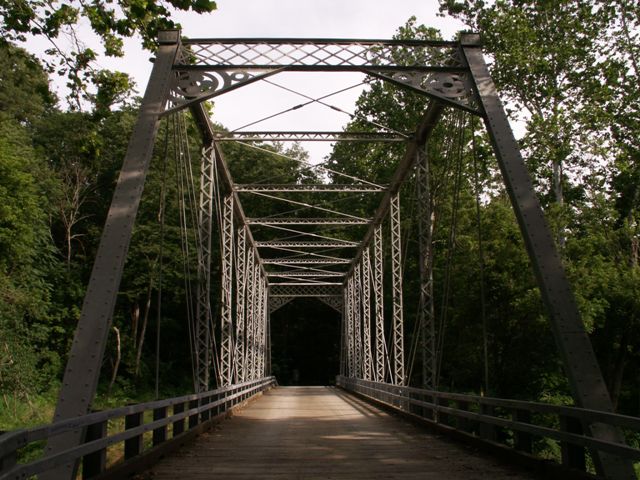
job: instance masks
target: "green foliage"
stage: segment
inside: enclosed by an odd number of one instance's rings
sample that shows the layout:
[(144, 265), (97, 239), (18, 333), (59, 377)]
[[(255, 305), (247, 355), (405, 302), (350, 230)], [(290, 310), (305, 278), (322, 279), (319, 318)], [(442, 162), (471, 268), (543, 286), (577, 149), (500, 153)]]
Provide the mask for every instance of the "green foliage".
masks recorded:
[[(43, 59), (49, 73), (56, 73), (67, 78), (68, 98), (71, 108), (82, 110), (84, 100), (94, 100), (101, 108), (128, 92), (131, 81), (122, 72), (108, 72), (95, 68), (95, 62), (100, 54), (82, 42), (83, 33), (80, 27), (80, 19), (88, 20), (91, 30), (98, 37), (106, 56), (119, 57), (123, 56), (124, 39), (139, 36), (145, 49), (155, 50), (158, 31), (165, 29), (180, 28), (172, 19), (173, 11), (193, 11), (199, 13), (209, 13), (216, 9), (216, 3), (212, 0), (98, 0), (87, 2), (80, 0), (65, 1), (59, 0), (46, 1), (38, 0), (0, 0), (0, 35), (4, 42), (25, 42), (29, 36), (43, 36), (53, 46), (46, 51), (47, 57)], [(69, 50), (61, 40), (66, 37), (72, 39), (72, 46)], [(88, 93), (88, 87), (93, 83), (98, 93)]]

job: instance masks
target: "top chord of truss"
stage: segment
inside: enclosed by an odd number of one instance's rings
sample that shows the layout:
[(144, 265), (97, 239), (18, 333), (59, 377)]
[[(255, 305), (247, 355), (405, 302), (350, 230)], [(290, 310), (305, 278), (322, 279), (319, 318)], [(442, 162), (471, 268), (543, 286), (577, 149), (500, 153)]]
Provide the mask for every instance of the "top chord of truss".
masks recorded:
[(344, 71), (371, 68), (382, 70), (460, 71), (462, 67), (458, 61), (458, 44), (454, 42), (409, 40), (410, 41), (387, 40), (326, 39), (182, 39), (184, 63), (174, 66), (178, 69), (204, 69), (208, 70), (238, 68), (285, 68), (289, 70), (325, 70)]
[(215, 135), (215, 140), (220, 142), (235, 141), (254, 141), (258, 142), (289, 141), (318, 141), (335, 142), (339, 141), (360, 142), (406, 142), (410, 137), (410, 135), (402, 135), (394, 133), (384, 132), (328, 132), (290, 131), (286, 132), (250, 131), (244, 132), (220, 132)]
[(273, 192), (341, 192), (354, 193), (377, 192), (385, 191), (387, 187), (368, 184), (235, 184), (234, 189), (238, 192), (254, 192), (258, 193)]

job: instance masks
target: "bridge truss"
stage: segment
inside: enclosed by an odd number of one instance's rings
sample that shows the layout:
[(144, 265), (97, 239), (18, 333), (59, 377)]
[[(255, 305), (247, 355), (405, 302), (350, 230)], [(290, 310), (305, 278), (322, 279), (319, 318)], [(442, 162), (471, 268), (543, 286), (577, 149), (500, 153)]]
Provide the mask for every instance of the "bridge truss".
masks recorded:
[[(94, 398), (122, 272), (160, 120), (167, 115), (189, 108), (203, 139), (198, 220), (198, 284), (195, 328), (196, 391), (205, 392), (212, 382), (212, 313), (211, 258), (214, 218), (220, 218), (221, 252), (220, 325), (219, 370), (214, 377), (219, 388), (265, 378), (269, 373), (269, 315), (297, 297), (314, 297), (342, 313), (342, 377), (403, 387), (407, 382), (404, 340), (401, 219), (399, 190), (410, 174), (416, 170), (420, 208), (420, 293), (424, 388), (435, 388), (436, 371), (433, 303), (432, 254), (429, 197), (429, 163), (424, 146), (447, 107), (480, 116), (486, 126), (548, 313), (555, 339), (578, 407), (608, 412), (612, 410), (610, 399), (558, 254), (515, 139), (482, 55), (478, 34), (465, 34), (456, 42), (376, 40), (252, 39), (181, 39), (178, 31), (161, 31), (157, 55), (108, 214), (66, 368), (55, 416), (56, 421), (87, 415)], [(326, 72), (357, 71), (424, 95), (432, 99), (415, 132), (260, 132), (227, 133), (215, 131), (203, 106), (204, 101), (278, 74), (293, 71)], [(219, 146), (225, 142), (297, 141), (395, 142), (405, 146), (405, 153), (388, 185), (360, 181), (344, 184), (235, 184)], [(379, 207), (367, 218), (316, 207), (314, 217), (247, 217), (240, 196), (300, 193), (315, 195), (338, 192), (379, 195)], [(599, 451), (598, 468), (612, 478), (633, 478), (630, 462)], [(622, 444), (620, 433), (610, 425), (592, 423), (585, 426), (596, 439)], [(361, 241), (344, 240), (312, 228), (365, 228)], [(70, 432), (47, 447), (51, 453), (82, 442), (82, 431)], [(256, 239), (259, 229), (275, 229), (296, 234), (296, 240)], [(390, 318), (385, 319), (385, 273), (391, 277)], [(391, 252), (390, 272), (385, 272), (384, 248)], [(304, 207), (313, 207), (309, 202), (290, 201)], [(391, 326), (385, 339), (385, 322)]]

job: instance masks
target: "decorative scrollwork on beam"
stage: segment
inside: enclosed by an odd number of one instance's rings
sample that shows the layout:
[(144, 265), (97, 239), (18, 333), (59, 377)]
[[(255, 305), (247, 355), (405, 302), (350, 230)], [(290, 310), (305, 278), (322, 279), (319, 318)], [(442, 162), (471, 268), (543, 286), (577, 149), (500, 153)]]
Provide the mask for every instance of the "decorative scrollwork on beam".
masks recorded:
[(452, 104), (457, 107), (475, 114), (479, 114), (472, 88), (472, 85), (466, 73), (462, 72), (432, 72), (410, 71), (394, 72), (368, 71), (367, 73), (373, 76), (392, 83), (409, 88), (413, 90), (436, 98), (446, 103)]
[(278, 70), (255, 70), (233, 69), (208, 71), (188, 69), (175, 70), (175, 78), (168, 96), (169, 106), (165, 114), (180, 110), (192, 104), (201, 102), (270, 76), (280, 71)]
[(342, 310), (343, 302), (342, 297), (330, 296), (326, 296), (328, 297), (317, 297), (317, 299), (321, 301), (338, 312), (342, 314)]

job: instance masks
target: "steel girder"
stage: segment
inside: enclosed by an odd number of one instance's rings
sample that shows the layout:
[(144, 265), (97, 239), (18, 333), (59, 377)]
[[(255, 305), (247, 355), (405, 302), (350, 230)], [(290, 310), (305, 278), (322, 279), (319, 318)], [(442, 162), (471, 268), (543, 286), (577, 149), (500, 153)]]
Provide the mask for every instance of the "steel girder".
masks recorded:
[(361, 262), (362, 274), (361, 282), (362, 288), (362, 307), (363, 329), (363, 378), (366, 380), (372, 380), (372, 363), (371, 340), (371, 293), (370, 295), (371, 276), (370, 249), (367, 247), (364, 252)]
[(342, 308), (343, 302), (342, 297), (338, 296), (322, 296), (316, 298), (328, 306), (340, 313), (342, 313)]
[(245, 373), (246, 371), (245, 381), (252, 379), (252, 367), (254, 343), (254, 326), (256, 318), (256, 295), (257, 273), (258, 271), (255, 259), (255, 253), (251, 252), (248, 258), (247, 265), (247, 301), (246, 332), (246, 345), (244, 363)]
[[(547, 225), (527, 169), (480, 48), (479, 35), (469, 34), (461, 36), (461, 50), (470, 72), (474, 89), (481, 107), (485, 125), (489, 134), (508, 193), (550, 318), (553, 333), (566, 370), (576, 404), (584, 408), (606, 411), (613, 411), (611, 400), (590, 341), (586, 332), (574, 297), (551, 233)], [(632, 462), (604, 453), (600, 453), (595, 460), (597, 469), (608, 478), (625, 479), (635, 478)], [(624, 443), (624, 438), (617, 428), (595, 423), (587, 426), (595, 438), (616, 443)]]
[(304, 271), (283, 271), (279, 272), (269, 272), (266, 277), (273, 278), (281, 278), (296, 277), (300, 278), (313, 277), (344, 277), (345, 274), (342, 272), (326, 272)]
[(200, 165), (200, 188), (198, 218), (198, 241), (197, 255), (198, 261), (197, 276), (198, 280), (197, 287), (196, 313), (194, 329), (195, 337), (195, 369), (197, 382), (195, 386), (196, 392), (209, 391), (211, 359), (210, 355), (211, 345), (211, 335), (210, 328), (212, 320), (211, 303), (211, 268), (212, 222), (214, 210), (215, 173), (216, 165), (215, 150), (212, 144), (203, 150)]
[(424, 150), (419, 149), (416, 171), (418, 210), (418, 224), (420, 267), (420, 288), (419, 315), (422, 374), (422, 388), (436, 389), (437, 358), (435, 344), (435, 320), (433, 290), (433, 216), (430, 183), (430, 174), (428, 158)]
[(246, 226), (242, 225), (237, 229), (236, 262), (236, 336), (234, 360), (235, 380), (238, 384), (244, 381), (246, 373), (244, 361), (245, 323), (246, 319), (245, 314), (246, 301), (247, 271)]
[(351, 264), (351, 259), (329, 258), (293, 258), (284, 257), (280, 258), (268, 258), (261, 260), (264, 265), (270, 264), (281, 265), (321, 265), (344, 264)]
[[(451, 59), (457, 59), (458, 42), (407, 40), (362, 40), (340, 39), (310, 39), (183, 39), (184, 51), (183, 58), (190, 60), (189, 64), (175, 65), (176, 70), (181, 71), (193, 69), (214, 72), (221, 70), (228, 70), (246, 72), (250, 69), (262, 70), (284, 68), (301, 71), (358, 71), (366, 68), (387, 71), (428, 71), (447, 72), (464, 70), (460, 66), (451, 67)], [(430, 64), (425, 65), (425, 59), (431, 60)]]
[(296, 298), (294, 297), (275, 297), (269, 294), (269, 312), (272, 313), (276, 311)]
[(346, 132), (342, 131), (330, 132), (319, 132), (283, 131), (279, 132), (269, 131), (244, 131), (242, 132), (221, 132), (217, 133), (215, 138), (217, 142), (241, 141), (260, 142), (275, 142), (279, 141), (290, 142), (315, 141), (337, 142), (338, 141), (361, 142), (406, 142), (410, 135), (400, 135), (395, 133), (383, 132)]
[(348, 373), (349, 377), (356, 377), (355, 354), (355, 338), (354, 329), (355, 331), (354, 322), (354, 306), (353, 291), (354, 293), (353, 277), (348, 277), (345, 293), (345, 301), (347, 313), (347, 339), (348, 361), (347, 363), (348, 367)]
[[(80, 316), (71, 346), (54, 416), (55, 422), (87, 414), (94, 399), (121, 278), (135, 220), (147, 174), (161, 113), (165, 107), (171, 83), (171, 69), (180, 46), (180, 36), (178, 30), (160, 32), (156, 58), (114, 191), (83, 302)], [(79, 444), (82, 440), (83, 432), (79, 430), (58, 436), (47, 444), (46, 452), (51, 455)], [(65, 465), (39, 477), (48, 479), (75, 478), (77, 465)]]
[(402, 277), (402, 256), (401, 233), (399, 193), (397, 193), (391, 199), (390, 212), (391, 248), (392, 272), (392, 300), (393, 304), (392, 313), (392, 365), (393, 383), (397, 385), (405, 385), (404, 346), (403, 298)]
[(353, 317), (354, 325), (355, 353), (354, 357), (355, 367), (355, 376), (361, 378), (363, 373), (363, 363), (362, 330), (362, 319), (361, 310), (362, 292), (361, 271), (360, 264), (358, 264), (353, 273)]
[(233, 264), (234, 250), (233, 199), (232, 195), (226, 195), (223, 200), (222, 211), (222, 226), (221, 230), (222, 238), (222, 249), (221, 253), (222, 259), (221, 304), (220, 377), (220, 382), (221, 386), (227, 386), (232, 384), (233, 378), (233, 356), (234, 352), (233, 329), (233, 309), (232, 302)]
[(375, 193), (384, 191), (386, 187), (367, 184), (236, 184), (234, 188), (237, 192), (260, 193), (294, 192), (317, 193), (338, 193), (342, 192), (349, 193)]
[(348, 217), (326, 218), (316, 218), (304, 217), (296, 218), (275, 217), (271, 218), (248, 218), (246, 222), (250, 225), (331, 225), (346, 225), (344, 226), (369, 224), (371, 220), (369, 219), (354, 218)]
[(386, 345), (384, 325), (384, 284), (383, 269), (384, 261), (383, 246), (382, 225), (380, 224), (375, 228), (373, 246), (374, 251), (373, 266), (373, 281), (375, 328), (375, 376), (377, 382), (385, 382), (385, 373)]

